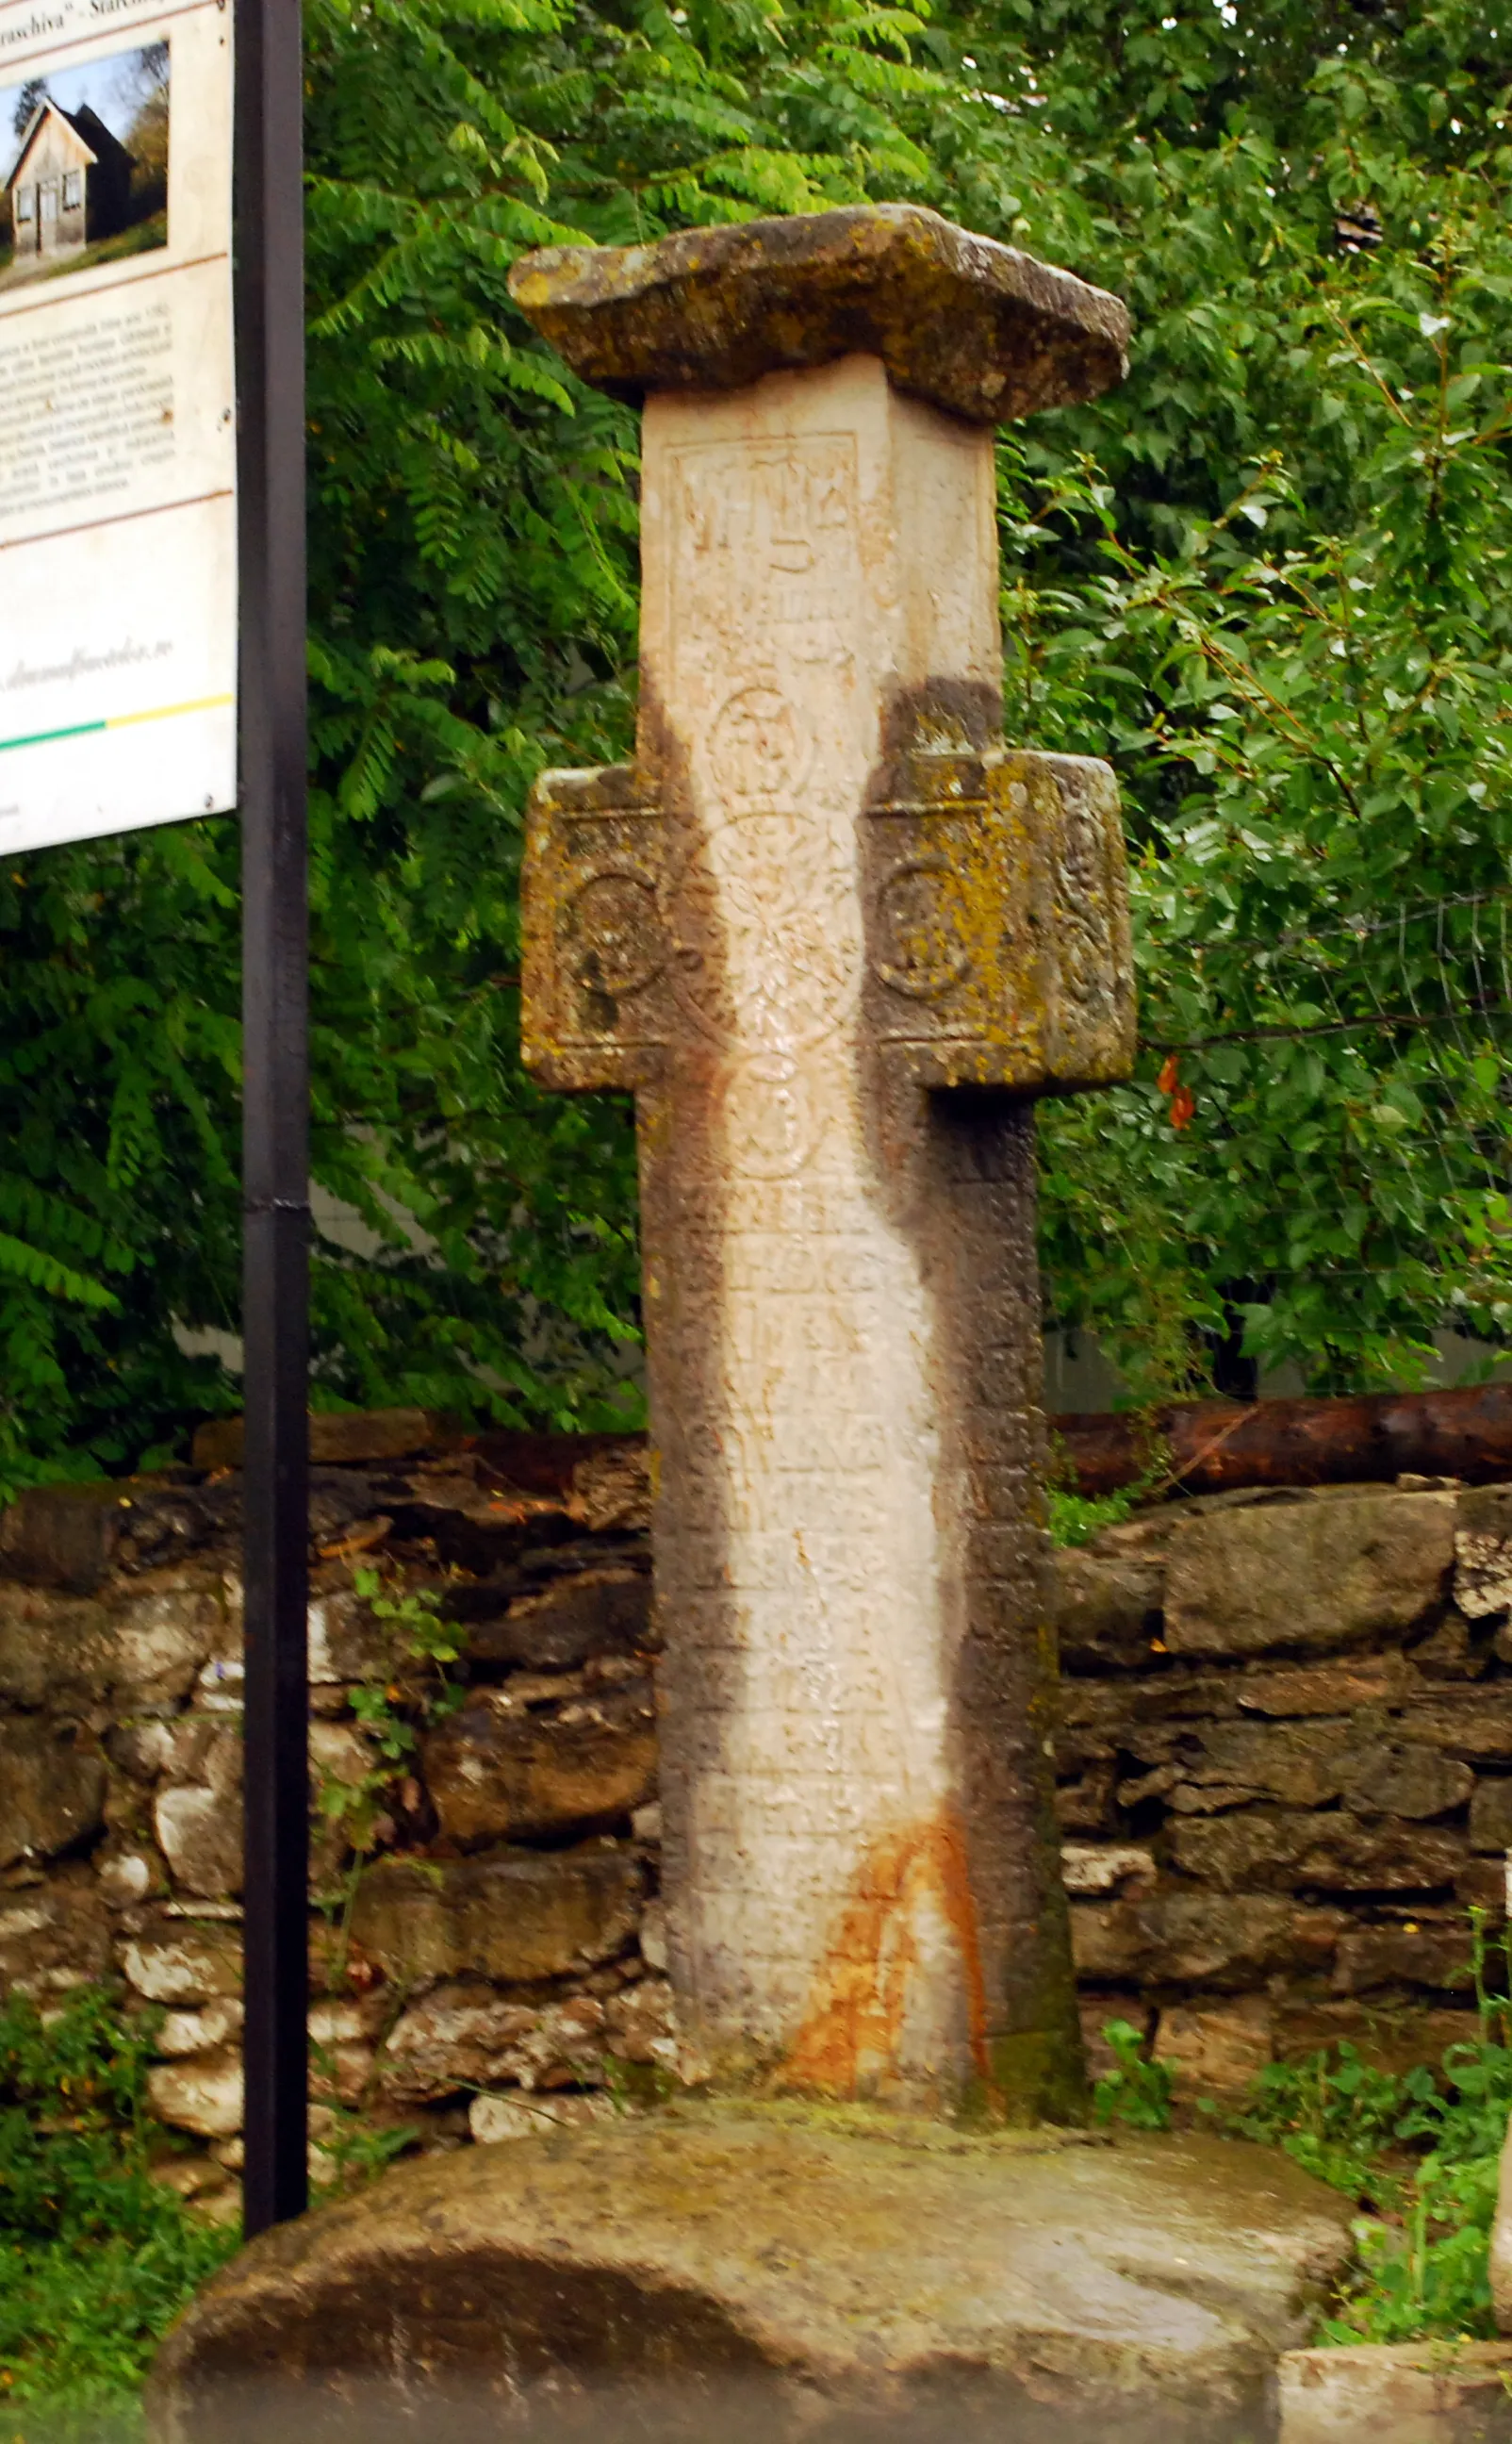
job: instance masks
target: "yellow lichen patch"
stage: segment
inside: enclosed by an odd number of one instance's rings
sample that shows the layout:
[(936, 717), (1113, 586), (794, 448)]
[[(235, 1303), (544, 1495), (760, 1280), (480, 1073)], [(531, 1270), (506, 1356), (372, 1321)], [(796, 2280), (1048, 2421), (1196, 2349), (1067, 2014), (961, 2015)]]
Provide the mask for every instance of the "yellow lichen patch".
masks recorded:
[(1116, 786), (1106, 765), (1020, 751), (958, 754), (923, 751), (901, 757), (889, 774), (890, 796), (864, 815), (870, 881), (875, 1030), (917, 1083), (929, 1086), (1002, 1086), (1031, 1095), (1071, 1092), (1129, 1076), (1134, 1049), (1134, 1011), (1125, 861)]

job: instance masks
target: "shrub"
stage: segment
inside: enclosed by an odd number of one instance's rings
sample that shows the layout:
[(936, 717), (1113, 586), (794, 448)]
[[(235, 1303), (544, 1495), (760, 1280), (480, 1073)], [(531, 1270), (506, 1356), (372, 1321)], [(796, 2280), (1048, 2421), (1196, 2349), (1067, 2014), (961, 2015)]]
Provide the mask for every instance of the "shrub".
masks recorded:
[[(230, 2255), (238, 2235), (205, 2224), (153, 2172), (169, 2142), (145, 2110), (145, 2078), (151, 2052), (151, 2023), (126, 2021), (104, 1992), (87, 1987), (45, 2018), (28, 1999), (15, 1999), (0, 2015), (0, 2402), (46, 2408), (51, 2444), (83, 2432), (97, 2438), (103, 2417), (129, 2433), (135, 2424), (134, 2399), (158, 2341), (198, 2286)], [(5, 2438), (28, 2432), (25, 2411)]]

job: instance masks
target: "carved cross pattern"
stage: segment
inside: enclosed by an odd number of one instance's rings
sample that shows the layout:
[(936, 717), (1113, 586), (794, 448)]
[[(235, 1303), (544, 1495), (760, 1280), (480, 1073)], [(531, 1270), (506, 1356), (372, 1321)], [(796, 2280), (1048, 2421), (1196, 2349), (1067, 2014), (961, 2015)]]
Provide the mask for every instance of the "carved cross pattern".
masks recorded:
[[(1093, 760), (992, 749), (981, 753), (913, 750), (894, 758), (878, 797), (858, 816), (867, 937), (863, 1000), (870, 1040), (921, 1086), (1001, 1086), (1027, 1095), (1068, 1092), (1125, 1076), (1132, 970), (1116, 788), (1108, 766)], [(632, 1088), (655, 1082), (689, 1028), (685, 1004), (703, 959), (681, 906), (689, 866), (672, 859), (656, 778), (633, 766), (544, 775), (532, 803), (525, 878), (525, 1033), (527, 1061), (545, 1083), (561, 1089)]]

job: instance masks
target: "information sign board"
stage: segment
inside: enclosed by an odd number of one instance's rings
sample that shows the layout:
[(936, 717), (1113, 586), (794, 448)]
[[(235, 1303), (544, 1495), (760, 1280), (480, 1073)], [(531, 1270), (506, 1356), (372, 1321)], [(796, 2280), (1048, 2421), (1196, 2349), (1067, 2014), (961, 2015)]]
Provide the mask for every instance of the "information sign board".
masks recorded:
[(232, 12), (223, 0), (0, 0), (0, 853), (226, 810), (237, 804), (236, 426), (232, 324)]

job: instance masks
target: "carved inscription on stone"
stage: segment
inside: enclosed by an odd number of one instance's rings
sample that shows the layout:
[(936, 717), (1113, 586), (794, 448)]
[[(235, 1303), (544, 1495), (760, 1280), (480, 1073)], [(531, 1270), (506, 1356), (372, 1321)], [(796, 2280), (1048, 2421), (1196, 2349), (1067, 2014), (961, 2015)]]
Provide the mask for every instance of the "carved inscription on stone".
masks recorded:
[(995, 683), (989, 440), (891, 393), (876, 361), (857, 358), (723, 399), (652, 398), (645, 423), (642, 761), (619, 772), (547, 775), (535, 797), (526, 876), (527, 1058), (553, 1083), (636, 1089), (652, 1415), (660, 1469), (655, 1569), (666, 1640), (662, 1755), (670, 1941), (686, 2025), (716, 2058), (764, 2057), (802, 2085), (933, 2093), (990, 2073), (994, 2010), (1042, 1945), (1039, 1885), (1012, 1859), (1036, 1856), (1033, 1807), (1016, 1831), (997, 1788), (1013, 1755), (1032, 1803), (1040, 1736), (1007, 1631), (1034, 1645), (1038, 1533), (1023, 1517), (1036, 1458), (1026, 1355), (1035, 1341), (1030, 1138), (1011, 1111), (951, 1139), (929, 1092), (964, 1084), (1034, 1092), (1118, 1070), (1129, 1026), (1111, 781), (1103, 767), (962, 745), (956, 731), (898, 746), (898, 702), (979, 703)]
[[(674, 1941), (702, 2023), (781, 2051), (801, 2027), (840, 1897), (863, 1872), (870, 1825), (936, 1806), (943, 1793), (937, 1764), (911, 1727), (941, 1711), (929, 1484), (908, 1456), (930, 1430), (921, 1286), (913, 1253), (878, 1209), (858, 1062), (867, 947), (857, 818), (876, 750), (878, 636), (871, 613), (879, 504), (863, 502), (864, 431), (825, 430), (819, 399), (798, 431), (695, 442), (668, 435), (658, 495), (667, 505), (665, 622), (655, 665), (658, 694), (688, 760), (689, 815), (669, 824), (666, 911), (685, 1054), (669, 1071), (667, 1124), (646, 1164), (647, 1210), (702, 1226), (691, 1275), (666, 1267), (663, 1412), (702, 1364), (710, 1429), (681, 1467), (664, 1465), (667, 1618), (697, 1624), (667, 1662), (668, 1739), (700, 1763), (669, 1782)], [(957, 2006), (947, 1979), (926, 2048), (945, 2046)], [(900, 1616), (922, 1634), (895, 1636)]]

